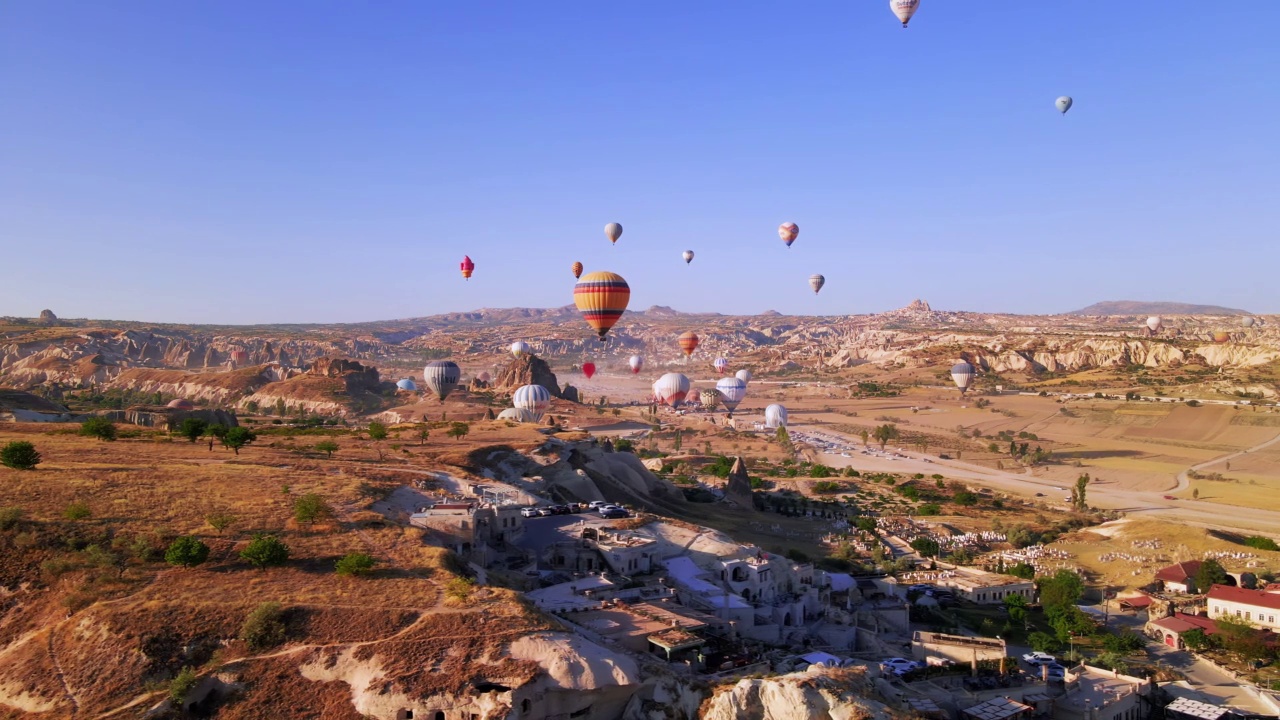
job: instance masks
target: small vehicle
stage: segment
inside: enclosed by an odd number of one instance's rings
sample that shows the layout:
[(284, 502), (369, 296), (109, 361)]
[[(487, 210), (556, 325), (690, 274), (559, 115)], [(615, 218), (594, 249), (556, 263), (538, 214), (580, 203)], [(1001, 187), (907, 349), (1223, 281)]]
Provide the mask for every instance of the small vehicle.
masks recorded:
[(522, 517), (526, 518), (537, 517), (540, 515), (538, 508), (532, 507), (525, 507), (521, 509), (521, 513)]
[(538, 515), (542, 517), (547, 517), (551, 516), (555, 514), (553, 510), (548, 507), (541, 507), (537, 509), (538, 511)]
[(1045, 494), (1041, 492), (1037, 492), (1036, 494), (1035, 492), (1035, 497), (1045, 497)]
[(1056, 662), (1045, 665), (1048, 680), (1053, 681), (1065, 681), (1066, 668)]
[(629, 512), (622, 508), (614, 506), (601, 508), (599, 514), (606, 519), (616, 519), (629, 517)]
[(955, 665), (954, 661), (948, 658), (930, 656), (926, 658), (926, 663), (928, 666), (939, 667), (949, 667)]
[(901, 676), (913, 671), (920, 669), (920, 665), (914, 661), (901, 658), (890, 658), (880, 662), (880, 667), (882, 671), (894, 673), (894, 675)]
[(1056, 664), (1056, 658), (1048, 653), (1036, 651), (1022, 655), (1022, 660), (1028, 664), (1037, 666), (1046, 665), (1051, 665)]
[(588, 507), (593, 510), (597, 510), (602, 507), (606, 506), (610, 504), (606, 501), (600, 500), (594, 500), (589, 502)]
[(949, 460), (952, 458), (947, 454), (939, 454), (938, 458), (945, 460)]

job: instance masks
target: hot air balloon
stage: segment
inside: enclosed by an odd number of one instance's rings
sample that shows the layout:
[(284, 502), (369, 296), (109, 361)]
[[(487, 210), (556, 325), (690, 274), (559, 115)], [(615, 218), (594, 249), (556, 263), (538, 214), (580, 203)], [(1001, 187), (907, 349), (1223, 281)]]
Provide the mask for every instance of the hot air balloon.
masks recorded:
[(809, 285), (816, 295), (825, 284), (825, 277), (820, 274), (812, 274), (809, 279)]
[(658, 403), (668, 405), (672, 407), (678, 407), (685, 400), (690, 388), (690, 381), (685, 375), (677, 373), (667, 373), (654, 382), (652, 387), (654, 398)]
[(728, 409), (730, 417), (745, 396), (747, 387), (746, 383), (735, 377), (727, 377), (719, 380), (716, 385), (716, 389), (725, 407)]
[(643, 356), (638, 355), (634, 355), (629, 358), (629, 366), (633, 374), (638, 374), (642, 369), (644, 362)]
[(576, 261), (572, 264), (571, 269), (575, 279), (580, 278), (583, 272), (584, 267), (581, 262)]
[(697, 388), (692, 388), (687, 394), (685, 400), (686, 402), (691, 404), (696, 403), (700, 403), (702, 398), (702, 392)]
[(965, 394), (971, 385), (976, 373), (975, 367), (967, 361), (962, 360), (951, 367), (951, 376), (957, 387)]
[(1146, 326), (1152, 335), (1159, 333), (1163, 326), (1163, 322), (1161, 316), (1150, 316), (1146, 321)]
[(463, 277), (468, 280), (472, 275), (475, 268), (475, 265), (469, 257), (470, 256), (464, 256), (464, 258), (460, 264), (460, 269)]
[(729, 365), (727, 358), (719, 357), (713, 361), (713, 366), (718, 373), (722, 375), (726, 372)]
[(509, 408), (502, 411), (498, 414), (497, 419), (514, 421), (520, 423), (537, 423), (541, 417), (529, 410), (521, 408)]
[(1213, 342), (1218, 343), (1227, 343), (1230, 339), (1230, 334), (1225, 331), (1213, 331), (1212, 336)]
[(488, 371), (484, 371), (475, 377), (478, 381), (486, 383), (490, 383), (492, 380), (492, 375)]
[(1070, 109), (1073, 104), (1072, 98), (1068, 96), (1061, 96), (1055, 100), (1055, 106), (1061, 114), (1065, 114)]
[(918, 8), (919, 0), (890, 0), (889, 4), (892, 11), (902, 24), (903, 28), (907, 28), (910, 20)]
[(585, 275), (575, 284), (574, 295), (575, 304), (588, 324), (595, 330), (603, 342), (608, 332), (617, 322), (625, 311), (630, 297), (630, 287), (621, 276), (611, 272), (596, 271)]
[(714, 411), (719, 404), (721, 398), (719, 392), (714, 389), (708, 389), (700, 391), (700, 402), (706, 410)]
[(691, 355), (696, 349), (700, 341), (699, 336), (692, 331), (686, 331), (678, 337), (678, 344), (687, 357)]
[(195, 406), (190, 400), (179, 398), (181, 399), (176, 399), (169, 402), (166, 407), (177, 410), (186, 411), (194, 410)]
[(405, 391), (416, 391), (416, 385), (412, 379), (408, 378), (403, 378), (396, 383), (398, 389)]
[(691, 250), (687, 250), (683, 252), (682, 256), (687, 265), (694, 259), (694, 252)]
[(249, 359), (249, 355), (247, 351), (243, 350), (235, 350), (231, 352), (231, 361), (237, 366), (245, 365)]
[(535, 422), (541, 420), (544, 413), (550, 407), (551, 395), (547, 389), (540, 385), (526, 385), (517, 389), (512, 395), (512, 403), (515, 408), (527, 411), (533, 414)]
[(523, 341), (516, 341), (511, 344), (510, 350), (511, 354), (517, 359), (519, 359), (526, 355), (533, 355), (533, 348), (527, 343)]
[(459, 384), (461, 377), (461, 371), (458, 365), (451, 361), (432, 361), (426, 365), (423, 372), (424, 380), (428, 388), (442, 401)]
[(1241, 323), (1243, 327), (1248, 328), (1252, 328), (1255, 324), (1255, 318), (1250, 316), (1246, 316), (1241, 319)]
[(748, 369), (744, 368), (736, 372), (734, 376), (745, 383), (749, 383), (752, 378), (752, 372)]
[(596, 368), (595, 364), (591, 362), (587, 362), (582, 364), (582, 370), (586, 378), (589, 379), (595, 374)]
[(606, 235), (613, 245), (616, 243), (622, 234), (623, 230), (622, 226), (618, 223), (608, 223), (604, 230)]
[(781, 223), (778, 229), (778, 233), (780, 237), (789, 248), (797, 238), (799, 230), (798, 225), (792, 222)]
[(765, 408), (765, 426), (769, 429), (776, 429), (780, 427), (787, 427), (788, 415), (786, 408), (780, 404), (771, 404)]

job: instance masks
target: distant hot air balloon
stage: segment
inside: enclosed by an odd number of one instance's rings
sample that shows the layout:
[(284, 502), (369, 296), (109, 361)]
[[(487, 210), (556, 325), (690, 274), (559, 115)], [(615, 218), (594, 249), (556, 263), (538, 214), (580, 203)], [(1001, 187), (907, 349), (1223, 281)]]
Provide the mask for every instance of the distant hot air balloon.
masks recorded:
[(533, 355), (533, 348), (526, 341), (516, 341), (511, 344), (510, 350), (511, 354), (518, 360), (526, 355)]
[(749, 383), (753, 377), (752, 373), (749, 369), (743, 368), (735, 373), (735, 377), (741, 380), (745, 383)]
[(696, 349), (700, 341), (699, 336), (692, 331), (686, 331), (678, 337), (678, 344), (687, 357), (691, 355)]
[(1212, 336), (1213, 342), (1218, 343), (1227, 343), (1230, 339), (1230, 334), (1225, 331), (1213, 331)]
[(677, 373), (667, 373), (660, 377), (652, 386), (653, 394), (658, 403), (676, 407), (683, 403), (690, 389), (690, 381), (685, 375)]
[(622, 235), (623, 229), (619, 223), (614, 222), (606, 225), (604, 230), (606, 235), (613, 245), (615, 244)]
[(533, 414), (535, 421), (540, 421), (544, 413), (550, 407), (551, 396), (548, 390), (540, 385), (526, 385), (519, 388), (513, 393), (512, 402), (515, 408), (525, 410)]
[(423, 374), (426, 385), (441, 401), (459, 384), (461, 377), (461, 371), (458, 365), (451, 361), (432, 361), (425, 366)]
[(486, 383), (490, 383), (492, 380), (492, 375), (488, 371), (484, 371), (475, 377), (477, 380)]
[(962, 360), (951, 367), (951, 376), (957, 387), (965, 394), (971, 385), (976, 374), (976, 370), (974, 366), (966, 361)]
[(704, 408), (708, 410), (714, 411), (719, 404), (721, 398), (719, 392), (714, 389), (705, 389), (700, 392), (700, 401)]
[(1161, 316), (1150, 316), (1146, 321), (1146, 326), (1152, 335), (1159, 333), (1163, 326), (1163, 322)]
[(1246, 316), (1241, 319), (1241, 323), (1243, 327), (1248, 328), (1252, 328), (1255, 324), (1255, 318), (1250, 316)]
[(766, 407), (765, 412), (765, 426), (769, 429), (776, 429), (780, 427), (786, 427), (788, 420), (788, 414), (786, 409), (783, 405), (774, 403)]
[(809, 279), (809, 285), (816, 295), (825, 284), (825, 277), (820, 274), (812, 274)]
[(894, 14), (902, 24), (903, 28), (907, 28), (910, 20), (918, 8), (919, 0), (890, 0), (889, 6)]
[(687, 265), (694, 259), (694, 252), (691, 250), (687, 250), (683, 252), (682, 256)]
[(572, 264), (571, 269), (575, 279), (580, 278), (583, 272), (584, 267), (581, 262), (576, 261)]
[(1060, 113), (1064, 114), (1073, 106), (1073, 99), (1068, 96), (1061, 96), (1056, 99), (1055, 106)]
[(741, 380), (735, 377), (727, 377), (719, 380), (716, 385), (716, 389), (724, 405), (729, 412), (730, 416), (744, 398), (747, 390), (747, 384)]
[(629, 358), (629, 366), (633, 374), (638, 374), (642, 369), (644, 362), (643, 356), (638, 355), (634, 355)]
[(598, 271), (584, 275), (575, 285), (574, 294), (575, 304), (588, 324), (595, 330), (602, 342), (608, 332), (618, 321), (626, 309), (630, 296), (630, 289), (625, 279), (615, 273)]
[(396, 383), (398, 389), (405, 391), (416, 391), (416, 385), (412, 379), (408, 378), (403, 378)]
[(594, 375), (596, 371), (596, 367), (594, 363), (590, 362), (582, 363), (582, 370), (586, 378), (589, 379)]
[(194, 410), (195, 406), (190, 400), (179, 398), (181, 399), (176, 399), (169, 402), (166, 407), (173, 409), (184, 411), (189, 411)]
[(539, 421), (540, 417), (539, 415), (529, 410), (521, 408), (508, 408), (497, 414), (497, 419), (502, 420), (508, 420), (520, 423), (535, 423)]
[(249, 355), (247, 351), (243, 350), (235, 350), (231, 352), (231, 361), (237, 366), (241, 366), (247, 363), (249, 359)]
[(701, 403), (701, 390), (695, 387), (690, 389), (686, 396), (685, 401), (688, 403)]
[(729, 366), (729, 363), (727, 359), (722, 357), (718, 357), (713, 362), (713, 366), (718, 373), (722, 375), (726, 372)]
[(464, 256), (464, 258), (460, 264), (460, 269), (463, 277), (468, 280), (472, 275), (475, 268), (475, 265), (472, 261), (469, 256)]
[(789, 248), (797, 238), (799, 230), (798, 225), (792, 222), (781, 223), (778, 229), (778, 233), (780, 237)]

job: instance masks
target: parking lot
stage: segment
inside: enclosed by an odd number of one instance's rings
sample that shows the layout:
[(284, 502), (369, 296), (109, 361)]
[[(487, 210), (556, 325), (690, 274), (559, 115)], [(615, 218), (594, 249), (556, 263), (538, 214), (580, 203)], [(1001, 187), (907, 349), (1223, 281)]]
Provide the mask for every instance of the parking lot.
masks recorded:
[(597, 512), (583, 512), (578, 514), (558, 515), (543, 517), (524, 518), (524, 536), (516, 545), (527, 550), (541, 551), (546, 546), (559, 541), (576, 539), (583, 528), (588, 526), (603, 527), (610, 527), (618, 521), (602, 518)]

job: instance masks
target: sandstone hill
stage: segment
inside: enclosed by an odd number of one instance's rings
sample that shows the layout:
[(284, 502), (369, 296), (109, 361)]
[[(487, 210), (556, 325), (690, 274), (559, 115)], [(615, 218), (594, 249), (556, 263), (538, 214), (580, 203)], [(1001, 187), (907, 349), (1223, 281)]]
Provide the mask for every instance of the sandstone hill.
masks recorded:
[(1100, 316), (1113, 315), (1203, 315), (1231, 316), (1251, 314), (1247, 311), (1214, 305), (1154, 301), (1103, 301), (1069, 313), (1073, 315), (1096, 315)]

